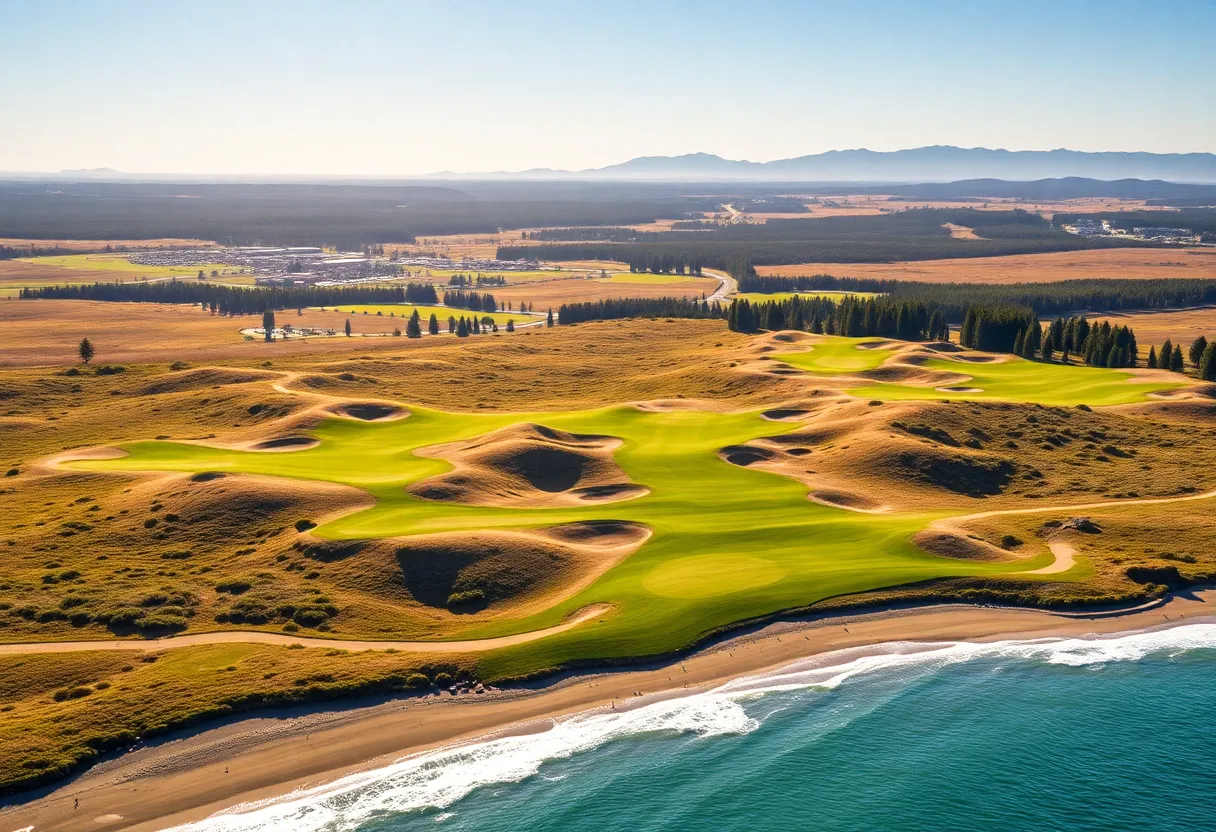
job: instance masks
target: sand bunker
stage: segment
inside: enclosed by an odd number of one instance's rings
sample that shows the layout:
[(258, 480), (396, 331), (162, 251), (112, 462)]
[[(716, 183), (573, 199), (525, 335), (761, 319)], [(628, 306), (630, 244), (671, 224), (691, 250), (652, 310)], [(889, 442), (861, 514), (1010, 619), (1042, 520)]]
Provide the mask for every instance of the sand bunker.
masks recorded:
[(818, 489), (808, 493), (808, 499), (814, 502), (831, 507), (863, 512), (877, 512), (885, 510), (884, 506), (873, 500), (857, 494), (838, 490)]
[(718, 456), (730, 464), (746, 467), (759, 462), (770, 461), (777, 456), (776, 452), (769, 449), (751, 445), (732, 445), (720, 449)]
[(614, 437), (572, 434), (533, 424), (522, 424), (503, 429), (473, 440), (423, 449), (419, 454), (444, 459), (455, 465), (456, 470), (406, 486), (409, 493), (425, 499), (457, 502), (471, 505), (537, 507), (571, 506), (593, 502), (607, 502), (635, 498), (650, 493), (645, 487), (631, 482), (612, 458), (612, 452), (623, 443)]
[(355, 402), (331, 406), (327, 411), (335, 415), (365, 421), (388, 421), (405, 418), (411, 414), (407, 409), (399, 406), (383, 403)]
[(858, 344), (856, 348), (864, 350), (885, 349), (900, 345), (902, 342), (887, 340), (875, 341)]
[(795, 421), (811, 413), (811, 410), (790, 408), (779, 408), (765, 411), (761, 413), (762, 418), (774, 421)]
[(319, 445), (319, 440), (305, 436), (286, 436), (262, 441), (249, 446), (249, 450), (260, 451), (292, 451), (315, 447)]
[(586, 521), (549, 528), (543, 531), (543, 535), (565, 544), (601, 550), (622, 547), (635, 548), (651, 536), (651, 530), (643, 525), (625, 521)]

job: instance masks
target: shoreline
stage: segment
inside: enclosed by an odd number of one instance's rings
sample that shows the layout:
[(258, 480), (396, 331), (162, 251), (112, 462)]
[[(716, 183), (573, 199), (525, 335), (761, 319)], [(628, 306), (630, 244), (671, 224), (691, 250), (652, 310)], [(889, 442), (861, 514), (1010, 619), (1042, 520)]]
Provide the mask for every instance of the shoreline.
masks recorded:
[(990, 641), (1119, 633), (1180, 624), (1216, 616), (1216, 588), (1174, 597), (1162, 605), (1115, 615), (1109, 613), (1079, 614), (980, 606), (942, 605), (827, 615), (810, 620), (774, 622), (758, 630), (719, 641), (680, 660), (626, 668), (567, 673), (546, 684), (518, 686), (490, 695), (400, 697), (378, 702), (328, 703), (318, 708), (280, 709), (239, 715), (216, 727), (176, 734), (129, 753), (106, 759), (58, 786), (49, 787), (19, 804), (22, 795), (10, 796), (0, 814), (1, 830), (155, 830), (200, 819), (236, 805), (280, 796), (299, 788), (319, 785), (350, 773), (379, 768), (408, 755), (477, 739), (546, 730), (556, 717), (618, 705), (628, 708), (701, 691), (741, 676), (759, 674), (820, 653), (892, 642)]

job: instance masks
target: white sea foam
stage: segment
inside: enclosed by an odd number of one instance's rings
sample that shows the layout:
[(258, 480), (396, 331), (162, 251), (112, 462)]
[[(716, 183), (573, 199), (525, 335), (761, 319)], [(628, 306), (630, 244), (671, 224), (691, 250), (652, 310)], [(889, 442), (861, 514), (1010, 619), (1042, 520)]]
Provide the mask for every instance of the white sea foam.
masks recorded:
[(736, 678), (712, 690), (613, 711), (593, 711), (556, 719), (549, 731), (493, 738), (406, 757), (390, 765), (264, 801), (238, 806), (207, 819), (175, 828), (172, 832), (348, 832), (383, 814), (449, 807), (479, 786), (519, 782), (536, 774), (546, 761), (567, 758), (621, 738), (657, 732), (698, 735), (704, 737), (748, 733), (760, 725), (742, 704), (770, 693), (814, 688), (832, 690), (855, 678), (881, 672), (922, 674), (955, 663), (984, 659), (1027, 660), (1074, 667), (1138, 660), (1150, 654), (1174, 654), (1194, 649), (1216, 647), (1216, 624), (1194, 624), (1159, 630), (1091, 638), (1062, 638), (991, 642), (893, 643), (833, 652), (798, 662), (766, 674)]

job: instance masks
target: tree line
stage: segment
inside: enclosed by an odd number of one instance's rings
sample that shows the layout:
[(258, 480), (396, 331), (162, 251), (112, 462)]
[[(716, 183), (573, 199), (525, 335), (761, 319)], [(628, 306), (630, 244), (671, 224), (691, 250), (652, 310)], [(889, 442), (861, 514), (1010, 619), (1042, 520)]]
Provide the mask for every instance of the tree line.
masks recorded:
[(654, 298), (623, 298), (563, 304), (558, 309), (557, 323), (565, 325), (589, 321), (634, 318), (682, 318), (699, 319), (724, 317), (724, 309), (718, 301), (710, 303), (704, 299), (694, 299), (670, 297)]
[(498, 311), (499, 307), (493, 295), (488, 292), (481, 293), (474, 291), (448, 290), (443, 293), (443, 302), (445, 306), (461, 308), (492, 313)]
[(885, 298), (864, 298), (846, 296), (839, 301), (820, 297), (801, 297), (796, 295), (786, 299), (753, 303), (746, 298), (733, 300), (727, 314), (728, 325), (731, 330), (748, 333), (764, 330), (802, 330), (814, 333), (852, 337), (879, 336), (911, 341), (920, 340), (948, 340), (948, 324), (940, 309), (923, 303), (892, 300)]
[(702, 274), (702, 263), (697, 260), (686, 260), (673, 255), (667, 256), (655, 254), (649, 257), (638, 256), (630, 259), (629, 264), (630, 273), (644, 273), (663, 274), (672, 273), (698, 276)]
[(158, 282), (99, 283), (22, 289), (19, 296), (24, 299), (57, 299), (201, 305), (215, 313), (225, 315), (260, 314), (268, 310), (313, 307), (329, 307), (353, 304), (376, 304), (409, 303), (432, 305), (438, 303), (437, 290), (430, 284), (413, 283), (395, 286), (317, 287), (285, 287), (247, 288), (171, 280)]
[(901, 299), (940, 303), (951, 323), (960, 323), (968, 307), (977, 306), (1015, 306), (1028, 308), (1043, 316), (1056, 316), (1083, 309), (1104, 311), (1172, 308), (1216, 304), (1216, 280), (1181, 278), (1147, 279), (1098, 279), (1069, 280), (1047, 283), (987, 284), (961, 283), (932, 283), (891, 279), (840, 277), (827, 274), (787, 277), (756, 275), (754, 268), (747, 268), (737, 277), (740, 293), (769, 293), (817, 290), (876, 293)]

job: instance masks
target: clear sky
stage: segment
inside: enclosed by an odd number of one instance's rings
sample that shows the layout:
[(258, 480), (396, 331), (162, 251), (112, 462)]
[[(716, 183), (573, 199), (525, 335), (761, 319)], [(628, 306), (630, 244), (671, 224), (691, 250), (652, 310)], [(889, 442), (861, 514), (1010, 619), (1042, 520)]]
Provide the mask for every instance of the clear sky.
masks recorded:
[(857, 146), (884, 151), (934, 144), (1034, 149), (1216, 151), (1216, 1), (1066, 2), (971, 0), (964, 2), (764, 2), (757, 0), (508, 2), (177, 0), (0, 0), (0, 170), (50, 171), (106, 166), (129, 172), (398, 174), (603, 166), (636, 156), (707, 152), (755, 162)]

